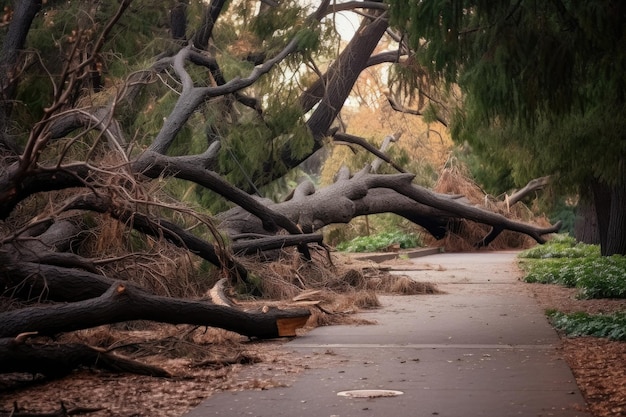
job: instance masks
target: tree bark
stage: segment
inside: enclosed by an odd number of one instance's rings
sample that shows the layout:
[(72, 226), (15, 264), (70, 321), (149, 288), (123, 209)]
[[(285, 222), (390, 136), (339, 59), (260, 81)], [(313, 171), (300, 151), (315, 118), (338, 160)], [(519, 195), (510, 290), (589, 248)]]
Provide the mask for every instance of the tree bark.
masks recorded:
[(542, 177), (533, 179), (527, 183), (524, 187), (510, 195), (507, 199), (509, 207), (524, 199), (528, 195), (533, 192), (544, 188), (548, 184), (550, 180), (549, 176)]
[[(328, 71), (325, 82), (321, 80), (318, 87), (314, 87), (303, 96), (303, 109), (312, 108), (311, 103), (319, 102), (318, 106), (306, 123), (309, 128), (316, 143), (320, 142), (327, 133), (332, 123), (337, 116), (360, 74), (367, 65), (368, 61), (388, 26), (387, 18), (379, 11), (374, 11), (374, 21), (364, 22), (357, 32), (337, 59), (331, 66)], [(320, 97), (319, 93), (313, 93), (319, 90), (324, 93)]]
[(600, 240), (598, 223), (598, 219), (594, 203), (583, 197), (579, 202), (576, 209), (576, 216), (574, 230), (575, 239), (580, 242), (588, 244), (600, 244)]
[(17, 74), (16, 67), (18, 64), (20, 52), (24, 50), (25, 42), (33, 20), (43, 5), (41, 0), (21, 0), (13, 2), (14, 8), (13, 15), (7, 31), (2, 43), (2, 48), (0, 52), (0, 147), (4, 147), (14, 152), (18, 151), (16, 143), (8, 137), (9, 124), (10, 116), (17, 83), (16, 74)]
[(608, 243), (609, 227), (609, 221), (611, 213), (611, 190), (607, 185), (597, 180), (592, 180), (590, 187), (592, 192), (596, 215), (597, 215), (597, 220), (600, 244), (602, 254), (606, 255), (604, 248), (606, 248)]
[(35, 374), (39, 373), (51, 378), (59, 378), (82, 366), (105, 369), (117, 372), (122, 372), (161, 377), (167, 377), (171, 376), (168, 372), (159, 367), (148, 365), (89, 346), (82, 344), (33, 344), (21, 341), (19, 336), (15, 338), (0, 338), (0, 373), (25, 372)]
[(604, 256), (619, 255), (626, 255), (626, 176), (626, 172), (625, 161), (621, 161), (616, 181), (610, 188), (611, 195), (608, 227), (606, 245), (600, 249)]
[(152, 295), (136, 287), (117, 281), (103, 294), (99, 297), (73, 303), (48, 306), (38, 306), (11, 311), (0, 314), (0, 337), (14, 337), (22, 333), (33, 332), (44, 335), (49, 335), (113, 323), (134, 320), (149, 320), (173, 324), (191, 324), (221, 328), (247, 336), (264, 339), (288, 336), (295, 336), (295, 332), (284, 333), (283, 323), (296, 321), (302, 327), (310, 315), (309, 310), (300, 309), (294, 310), (272, 310), (266, 313), (258, 312), (245, 312), (240, 310), (212, 304), (204, 301), (176, 299)]
[[(486, 245), (503, 230), (510, 230), (528, 235), (540, 243), (546, 242), (542, 235), (558, 231), (560, 224), (545, 228), (511, 220), (499, 214), (469, 205), (453, 197), (435, 193), (427, 189), (411, 183), (413, 174), (375, 175), (363, 170), (351, 178), (341, 178), (333, 184), (316, 191), (312, 185), (301, 184), (291, 200), (268, 205), (272, 210), (288, 217), (306, 233), (311, 233), (331, 223), (347, 223), (356, 216), (388, 212), (396, 213), (424, 227), (436, 238), (444, 237), (449, 225), (461, 219), (466, 219), (492, 226), (493, 230), (476, 245)], [(234, 208), (221, 215), (222, 222), (219, 227), (231, 235), (243, 233), (267, 233), (259, 222), (239, 208)]]
[(316, 243), (321, 244), (323, 240), (323, 234), (299, 234), (295, 235), (280, 235), (269, 237), (262, 235), (255, 235), (253, 239), (240, 240), (247, 237), (246, 235), (233, 236), (233, 239), (239, 239), (230, 246), (234, 254), (248, 256), (258, 254), (261, 252), (284, 248), (285, 247), (294, 246), (312, 243)]

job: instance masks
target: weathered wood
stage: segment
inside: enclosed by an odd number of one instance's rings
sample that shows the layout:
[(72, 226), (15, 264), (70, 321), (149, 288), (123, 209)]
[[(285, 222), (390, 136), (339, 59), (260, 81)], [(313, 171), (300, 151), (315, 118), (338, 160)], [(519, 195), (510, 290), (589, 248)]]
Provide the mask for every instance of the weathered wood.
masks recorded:
[(224, 278), (217, 281), (212, 288), (208, 291), (208, 295), (214, 304), (234, 308), (234, 304), (227, 297), (224, 292), (224, 288), (227, 280)]
[(38, 332), (39, 334), (50, 335), (112, 323), (134, 320), (148, 320), (173, 324), (190, 324), (222, 328), (250, 337), (263, 338), (273, 338), (282, 336), (277, 323), (278, 319), (308, 318), (311, 312), (305, 309), (287, 310), (274, 309), (268, 313), (258, 312), (247, 312), (198, 300), (178, 299), (152, 295), (138, 288), (117, 281), (109, 290), (99, 297), (78, 302), (51, 306), (38, 306), (11, 311), (0, 314), (0, 337), (12, 337), (25, 332)]
[(529, 181), (524, 187), (517, 191), (506, 197), (507, 205), (511, 206), (515, 204), (524, 198), (531, 193), (538, 190), (542, 189), (549, 184), (550, 179), (549, 175), (544, 177), (536, 178)]
[(162, 377), (170, 377), (169, 373), (162, 368), (141, 363), (131, 359), (116, 355), (97, 348), (82, 344), (61, 344), (57, 343), (39, 344), (28, 343), (16, 336), (16, 338), (0, 338), (0, 373), (25, 372), (35, 374), (39, 373), (52, 378), (61, 377), (80, 367), (88, 367), (105, 369), (117, 372), (123, 372)]
[[(544, 235), (558, 231), (560, 223), (546, 228), (513, 220), (491, 211), (470, 205), (454, 196), (439, 194), (418, 185), (412, 183), (413, 174), (396, 174), (392, 175), (370, 174), (366, 168), (352, 177), (343, 177), (331, 185), (319, 190), (310, 190), (305, 193), (294, 194), (294, 198), (280, 203), (269, 203), (272, 210), (286, 216), (299, 225), (304, 232), (312, 232), (332, 223), (346, 223), (358, 216), (387, 212), (396, 213), (425, 228), (436, 238), (444, 238), (451, 223), (465, 219), (491, 226), (493, 231), (476, 245), (486, 245), (503, 230), (510, 230), (528, 235), (540, 243), (545, 242)], [(264, 233), (262, 224), (237, 207), (223, 214), (220, 228), (230, 234), (247, 233)]]
[(298, 234), (294, 235), (285, 235), (271, 236), (260, 238), (244, 240), (240, 240), (231, 244), (232, 252), (238, 255), (252, 255), (260, 252), (284, 248), (285, 247), (301, 245), (312, 243), (316, 243), (321, 244), (323, 240), (323, 236), (320, 234)]

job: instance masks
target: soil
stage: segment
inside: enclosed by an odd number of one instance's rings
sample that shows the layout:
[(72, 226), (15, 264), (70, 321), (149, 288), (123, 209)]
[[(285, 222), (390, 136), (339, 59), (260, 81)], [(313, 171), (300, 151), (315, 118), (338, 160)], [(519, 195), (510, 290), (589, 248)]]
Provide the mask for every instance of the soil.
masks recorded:
[[(332, 358), (324, 355), (303, 361), (281, 348), (286, 340), (250, 341), (238, 335), (221, 330), (175, 326), (152, 325), (139, 323), (132, 328), (110, 326), (84, 331), (76, 336), (92, 343), (100, 338), (103, 345), (116, 347), (116, 351), (144, 362), (163, 367), (173, 374), (171, 379), (114, 373), (100, 370), (80, 369), (61, 379), (46, 380), (36, 376), (21, 374), (0, 375), (0, 415), (19, 415), (16, 411), (59, 416), (77, 414), (98, 417), (180, 416), (214, 393), (227, 390), (266, 389), (283, 385), (310, 366), (327, 364)], [(626, 343), (592, 338), (579, 338), (571, 339), (563, 337), (561, 349), (564, 357), (571, 367), (592, 414), (597, 417), (626, 415)], [(542, 308), (566, 312), (583, 311), (594, 313), (606, 313), (626, 310), (626, 300), (578, 300), (574, 290), (552, 285), (527, 284)]]

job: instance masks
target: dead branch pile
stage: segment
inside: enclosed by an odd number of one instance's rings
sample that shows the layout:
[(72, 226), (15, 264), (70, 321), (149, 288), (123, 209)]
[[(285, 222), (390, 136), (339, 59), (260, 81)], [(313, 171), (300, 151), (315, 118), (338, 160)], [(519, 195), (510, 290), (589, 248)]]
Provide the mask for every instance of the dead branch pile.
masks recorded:
[[(540, 226), (545, 226), (550, 224), (546, 216), (538, 216), (521, 202), (509, 206), (506, 195), (502, 198), (496, 198), (485, 193), (471, 178), (467, 170), (456, 164), (443, 170), (433, 190), (442, 194), (462, 195), (470, 204), (504, 215), (509, 219), (534, 223)], [(428, 236), (426, 238), (428, 246), (443, 247), (447, 252), (468, 251), (476, 250), (475, 243), (489, 232), (489, 226), (459, 218), (459, 221), (449, 229), (449, 233), (442, 240), (435, 240)], [(537, 243), (527, 235), (516, 233), (504, 230), (488, 247), (494, 250), (521, 249), (531, 247)]]

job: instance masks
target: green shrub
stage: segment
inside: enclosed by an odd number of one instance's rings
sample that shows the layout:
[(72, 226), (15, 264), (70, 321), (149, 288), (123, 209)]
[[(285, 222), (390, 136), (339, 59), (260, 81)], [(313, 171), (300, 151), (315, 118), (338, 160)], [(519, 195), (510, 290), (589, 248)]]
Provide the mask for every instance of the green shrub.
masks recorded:
[(574, 238), (568, 235), (560, 234), (548, 242), (542, 245), (538, 245), (521, 253), (519, 258), (541, 259), (560, 258), (600, 257), (600, 248), (596, 245), (592, 245), (576, 242)]
[(418, 247), (423, 245), (421, 235), (413, 233), (397, 232), (385, 232), (373, 235), (357, 237), (349, 241), (341, 243), (337, 245), (337, 250), (348, 252), (370, 252), (383, 250), (395, 244), (399, 244), (402, 249)]
[(626, 257), (616, 255), (609, 257), (568, 258), (533, 260), (524, 261), (521, 266), (527, 272), (524, 278), (525, 282), (534, 282), (548, 284), (556, 284), (579, 289), (579, 298), (626, 298)]
[(549, 284), (557, 284), (579, 289), (579, 298), (626, 298), (626, 258), (618, 255), (607, 257), (602, 257), (598, 246), (578, 243), (572, 238), (566, 235), (558, 235), (556, 238), (545, 244), (523, 252), (519, 255), (523, 260), (521, 264), (526, 273), (524, 278), (525, 282), (533, 282)]
[(564, 332), (569, 336), (575, 337), (580, 336), (588, 336), (609, 338), (613, 340), (626, 341), (626, 312), (617, 313), (605, 315), (592, 315), (582, 312), (567, 314), (556, 311), (547, 313), (554, 327)]

